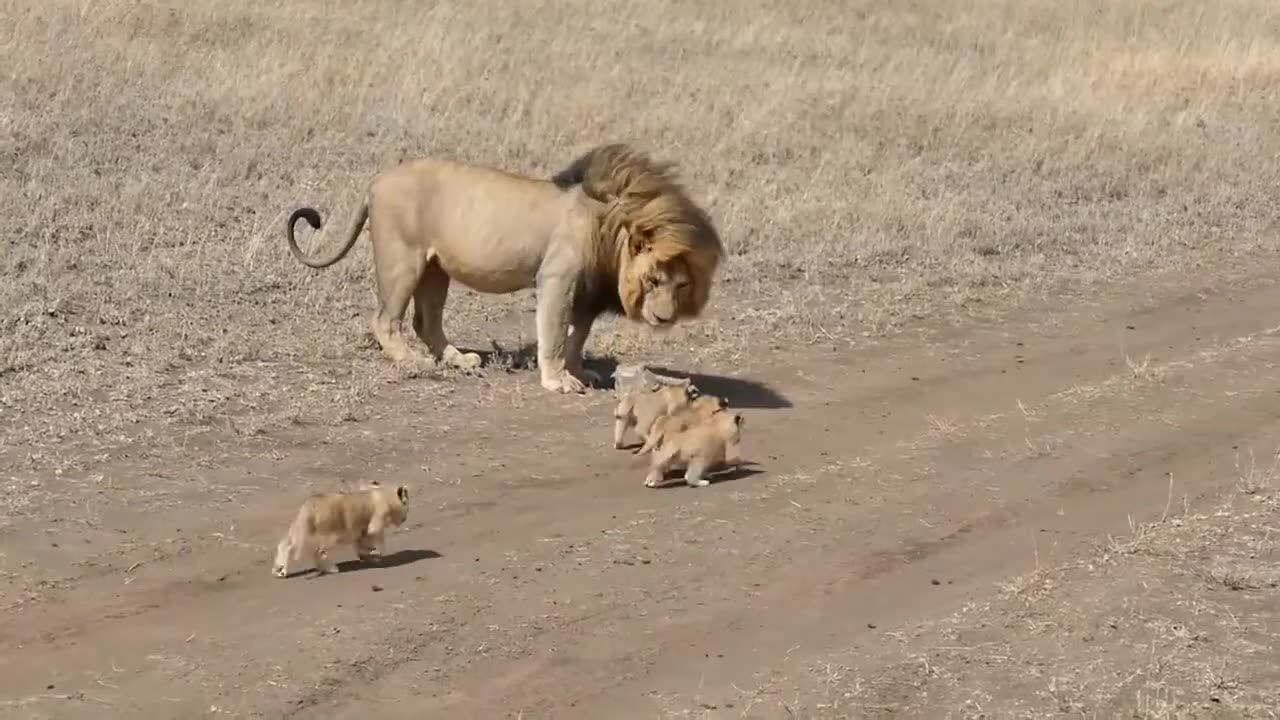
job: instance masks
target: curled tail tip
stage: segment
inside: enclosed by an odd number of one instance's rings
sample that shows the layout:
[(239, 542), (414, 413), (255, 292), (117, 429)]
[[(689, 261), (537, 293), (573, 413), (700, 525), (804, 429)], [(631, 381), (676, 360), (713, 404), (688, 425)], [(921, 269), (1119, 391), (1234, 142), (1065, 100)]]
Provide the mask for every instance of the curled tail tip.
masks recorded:
[(299, 219), (304, 220), (310, 225), (313, 230), (318, 230), (321, 226), (321, 218), (319, 212), (313, 208), (309, 207), (302, 207), (295, 210), (290, 216), (288, 222), (288, 226), (291, 230)]

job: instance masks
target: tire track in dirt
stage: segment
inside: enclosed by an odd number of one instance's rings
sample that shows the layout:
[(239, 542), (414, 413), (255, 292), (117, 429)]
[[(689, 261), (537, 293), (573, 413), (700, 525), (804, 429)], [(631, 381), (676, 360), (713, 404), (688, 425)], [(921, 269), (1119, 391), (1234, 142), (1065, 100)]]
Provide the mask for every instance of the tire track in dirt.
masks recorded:
[[(355, 715), (362, 697), (405, 698), (392, 712), (416, 717), (433, 708), (454, 716), (497, 717), (524, 708), (526, 717), (592, 716), (589, 709), (629, 707), (646, 716), (664, 702), (752, 675), (798, 643), (810, 651), (833, 639), (858, 641), (869, 616), (884, 622), (961, 598), (1010, 569), (1008, 544), (1033, 521), (1051, 524), (1060, 503), (1072, 503), (1072, 513), (1113, 510), (1162, 482), (1148, 478), (1124, 488), (1091, 488), (1089, 479), (1127, 470), (1119, 455), (1133, 442), (1175, 462), (1184, 451), (1177, 430), (1141, 424), (1092, 446), (1071, 446), (1062, 458), (1007, 460), (1010, 433), (1024, 433), (1028, 421), (1016, 408), (1125, 368), (1117, 344), (1095, 328), (1122, 324), (1132, 305), (1122, 298), (1102, 322), (1086, 316), (979, 330), (950, 343), (913, 347), (904, 341), (855, 357), (799, 359), (789, 370), (768, 375), (796, 407), (748, 411), (757, 430), (745, 451), (766, 473), (696, 491), (646, 491), (631, 457), (607, 449), (608, 423), (585, 418), (605, 415), (606, 399), (596, 397), (529, 411), (533, 428), (564, 428), (511, 441), (520, 471), (543, 481), (510, 480), (431, 489), (412, 530), (394, 536), (394, 549), (433, 548), (442, 558), (315, 581), (270, 582), (263, 554), (297, 500), (286, 489), (264, 492), (262, 503), (236, 520), (245, 548), (200, 544), (186, 557), (161, 565), (112, 607), (108, 580), (88, 579), (54, 604), (23, 609), (3, 639), (20, 646), (21, 662), (0, 662), (0, 696), (28, 697), (44, 686), (39, 673), (58, 666), (60, 687), (75, 687), (121, 656), (134, 658), (106, 701), (169, 717), (173, 704), (143, 701), (146, 687), (191, 682), (181, 709), (333, 717)], [(1174, 346), (1183, 357), (1280, 316), (1280, 297), (1267, 285), (1238, 298), (1186, 295), (1126, 333), (1129, 347)], [(1195, 430), (1222, 439), (1249, 423), (1268, 422), (1266, 398), (1207, 418)], [(1159, 395), (1116, 386), (1103, 408), (1121, 418), (1159, 403)], [(179, 679), (142, 661), (184, 643), (195, 667)], [(927, 585), (944, 557), (967, 577), (937, 588)], [(1190, 367), (1187, 380), (1222, 388), (1214, 361)], [(597, 443), (572, 454), (554, 453), (562, 438), (579, 434)], [(57, 717), (100, 716), (101, 706), (90, 701), (63, 707)], [(459, 459), (447, 469), (458, 475), (492, 468), (493, 461)], [(945, 416), (957, 429), (939, 433), (925, 421), (927, 415)], [(937, 467), (968, 467), (939, 485)], [(1019, 486), (1011, 477), (1034, 470), (1044, 479)], [(1083, 538), (1107, 524), (1100, 517), (1077, 529)], [(323, 451), (293, 451), (292, 462), (324, 457)], [(982, 495), (981, 483), (1003, 485), (1006, 496)], [(382, 461), (413, 466), (409, 453)], [(661, 702), (635, 704), (657, 690)], [(414, 438), (409, 427), (384, 428)], [(373, 582), (390, 591), (370, 594)]]

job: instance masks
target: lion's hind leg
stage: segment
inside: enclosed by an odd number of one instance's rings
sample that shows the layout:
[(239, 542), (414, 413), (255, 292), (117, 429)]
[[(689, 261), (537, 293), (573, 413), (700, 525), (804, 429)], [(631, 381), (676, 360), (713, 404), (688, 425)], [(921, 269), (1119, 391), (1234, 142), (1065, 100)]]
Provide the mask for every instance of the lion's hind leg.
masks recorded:
[(414, 292), (414, 306), (413, 326), (417, 335), (427, 346), (435, 361), (466, 370), (478, 368), (482, 362), (478, 353), (463, 353), (449, 342), (443, 328), (443, 314), (451, 280), (435, 258), (427, 261)]
[[(384, 354), (395, 363), (406, 360), (413, 354), (403, 336), (403, 319), (426, 264), (422, 255), (389, 238), (381, 237), (386, 244), (373, 243), (377, 291), (379, 306), (371, 319), (371, 329)], [(379, 226), (378, 231), (385, 233), (391, 232)]]

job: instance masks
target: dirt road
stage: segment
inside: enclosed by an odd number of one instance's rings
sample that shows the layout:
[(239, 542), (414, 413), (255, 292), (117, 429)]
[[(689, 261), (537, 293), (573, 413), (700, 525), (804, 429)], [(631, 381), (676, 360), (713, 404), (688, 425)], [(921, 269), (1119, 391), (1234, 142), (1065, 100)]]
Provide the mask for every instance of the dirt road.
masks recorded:
[[(1052, 558), (1069, 557), (1136, 517), (1158, 514), (1171, 496), (1190, 501), (1230, 485), (1230, 446), (1280, 429), (1280, 288), (1268, 280), (1191, 278), (1158, 290), (1134, 287), (1094, 302), (1044, 304), (1002, 321), (888, 341), (837, 354), (771, 352), (736, 377), (694, 377), (706, 391), (725, 394), (747, 415), (743, 452), (755, 465), (705, 489), (645, 489), (643, 461), (609, 447), (609, 393), (567, 398), (542, 394), (527, 371), (496, 380), (515, 400), (442, 409), (404, 403), (347, 428), (340, 442), (317, 444), (304, 427), (279, 439), (278, 451), (231, 466), (176, 468), (171, 478), (131, 478), (128, 464), (95, 469), (100, 486), (80, 502), (104, 505), (102, 526), (20, 527), (4, 536), (1, 560), (10, 599), (0, 634), (0, 706), (13, 718), (196, 717), (365, 718), (372, 702), (381, 717), (517, 718), (786, 717), (778, 706), (743, 707), (741, 692), (803, 674), (807, 662), (833, 649), (861, 648), (872, 665), (894, 625), (947, 612), (990, 592), (994, 582)], [(277, 581), (268, 574), (272, 549), (300, 500), (297, 479), (372, 477), (415, 484), (408, 529), (390, 536), (388, 566)], [(176, 494), (192, 476), (227, 492), (159, 514), (112, 503), (110, 482), (150, 481)]]

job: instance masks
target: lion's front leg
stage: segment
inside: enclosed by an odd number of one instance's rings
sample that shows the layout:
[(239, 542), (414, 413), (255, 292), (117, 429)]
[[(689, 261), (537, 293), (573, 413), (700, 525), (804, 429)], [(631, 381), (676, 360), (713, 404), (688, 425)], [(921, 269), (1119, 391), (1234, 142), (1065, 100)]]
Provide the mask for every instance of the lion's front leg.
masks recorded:
[(536, 316), (538, 347), (537, 352), (542, 387), (552, 391), (582, 393), (587, 388), (583, 381), (570, 372), (567, 358), (573, 289), (573, 281), (562, 276), (550, 275), (538, 277)]
[(589, 387), (599, 387), (601, 380), (598, 374), (583, 367), (585, 345), (596, 316), (576, 312), (572, 316), (572, 324), (565, 345), (565, 361), (568, 372)]

